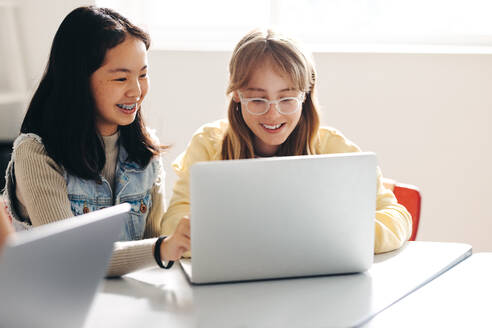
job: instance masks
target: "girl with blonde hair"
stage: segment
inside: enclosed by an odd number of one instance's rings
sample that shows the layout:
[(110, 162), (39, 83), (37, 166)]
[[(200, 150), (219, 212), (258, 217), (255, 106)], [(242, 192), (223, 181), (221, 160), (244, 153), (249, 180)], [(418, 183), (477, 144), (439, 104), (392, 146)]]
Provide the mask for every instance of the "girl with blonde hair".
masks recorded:
[[(164, 217), (164, 233), (172, 233), (181, 218), (188, 215), (190, 210), (189, 183), (189, 171), (192, 164), (202, 161), (228, 160), (276, 156), (310, 155), (353, 152), (360, 152), (359, 148), (334, 128), (320, 127), (316, 94), (317, 75), (311, 57), (298, 46), (294, 41), (271, 30), (254, 30), (243, 37), (234, 49), (229, 66), (229, 85), (226, 93), (231, 96), (228, 108), (228, 120), (223, 120), (202, 126), (192, 138), (186, 150), (172, 164), (179, 178), (175, 185), (169, 208)], [(411, 217), (407, 210), (397, 202), (393, 193), (383, 186), (381, 173), (378, 167), (378, 179), (377, 202), (375, 217), (375, 253), (387, 252), (401, 247), (410, 237), (412, 229)]]

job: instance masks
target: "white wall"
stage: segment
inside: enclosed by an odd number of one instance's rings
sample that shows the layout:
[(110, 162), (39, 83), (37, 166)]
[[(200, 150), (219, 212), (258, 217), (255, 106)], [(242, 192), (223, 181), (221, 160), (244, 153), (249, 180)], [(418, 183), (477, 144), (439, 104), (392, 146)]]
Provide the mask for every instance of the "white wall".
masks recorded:
[[(26, 87), (30, 95), (39, 82), (46, 65), (52, 41), (56, 31), (62, 20), (70, 11), (79, 6), (94, 4), (94, 0), (51, 0), (47, 1), (29, 0), (12, 0), (16, 4), (15, 11), (16, 36), (20, 39), (19, 45), (22, 53), (20, 60), (25, 76), (20, 80), (26, 86), (17, 86), (23, 92)], [(0, 104), (0, 141), (6, 141), (15, 138), (19, 130), (30, 97), (26, 97), (24, 102), (4, 104)], [(14, 53), (6, 48), (13, 45), (4, 42), (0, 42), (0, 83), (0, 93), (8, 86), (13, 78), (11, 74), (19, 74), (16, 68), (10, 66), (14, 63), (14, 58), (7, 58)], [(0, 23), (0, 28), (6, 27)], [(12, 33), (9, 31), (0, 31), (6, 33)], [(0, 14), (1, 19), (6, 17)]]
[(58, 27), (64, 18), (69, 12), (77, 7), (84, 5), (92, 5), (96, 2), (93, 0), (51, 0), (46, 1), (32, 0), (14, 0), (18, 5), (18, 12), (21, 42), (22, 49), (24, 50), (26, 55), (24, 59), (26, 66), (27, 82), (29, 87), (33, 88), (38, 84), (47, 62), (52, 41)]
[[(489, 186), (492, 181), (492, 136), (490, 131), (492, 123), (492, 94), (490, 90), (492, 83), (492, 55), (317, 53), (315, 57), (319, 75), (319, 96), (322, 107), (323, 123), (336, 127), (364, 149), (377, 152), (382, 169), (386, 176), (419, 186), (423, 195), (423, 206), (418, 239), (423, 240), (467, 242), (473, 245), (475, 251), (492, 251), (492, 218), (487, 204), (492, 198), (492, 190)], [(169, 197), (175, 176), (168, 164), (183, 150), (195, 130), (202, 124), (225, 116), (227, 66), (230, 53), (216, 52), (150, 51), (151, 90), (144, 108), (148, 124), (157, 129), (162, 142), (174, 145), (165, 158), (168, 173), (167, 188)], [(73, 8), (92, 1), (52, 0), (48, 9), (44, 1), (18, 0), (21, 5), (21, 34), (26, 55), (27, 78), (31, 87), (36, 86), (45, 65), (52, 38), (63, 17)]]
[(380, 164), (387, 176), (419, 186), (423, 194), (422, 224), (419, 233), (420, 240), (459, 241), (471, 243), (477, 251), (492, 250), (492, 217), (487, 205), (492, 197), (492, 191), (489, 186), (492, 181), (492, 135), (490, 130), (492, 126), (492, 96), (490, 89), (492, 82), (492, 55), (432, 55), (324, 54), (317, 56), (322, 82), (320, 97), (326, 109), (324, 122), (337, 126), (363, 148), (375, 151), (379, 154)]
[[(492, 94), (490, 90), (492, 83), (492, 55), (323, 53), (316, 53), (315, 57), (319, 78), (319, 96), (322, 107), (322, 123), (337, 128), (364, 149), (377, 152), (384, 175), (398, 180), (419, 186), (424, 197), (418, 240), (467, 242), (473, 245), (475, 251), (492, 251), (492, 216), (487, 207), (491, 199), (492, 165)], [(227, 79), (227, 66), (230, 53), (220, 52), (190, 52), (154, 51), (150, 53), (151, 90), (144, 108), (149, 124), (158, 130), (162, 142), (173, 144), (171, 151), (165, 156), (168, 175), (168, 198), (175, 176), (168, 165), (184, 148), (195, 130), (202, 124), (225, 116), (225, 90)]]

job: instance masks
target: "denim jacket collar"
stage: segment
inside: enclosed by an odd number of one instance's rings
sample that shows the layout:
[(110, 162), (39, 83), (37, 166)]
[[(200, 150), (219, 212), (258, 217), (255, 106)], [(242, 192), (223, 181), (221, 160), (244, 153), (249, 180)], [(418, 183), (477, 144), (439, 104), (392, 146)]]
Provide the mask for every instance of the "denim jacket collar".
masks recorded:
[(141, 172), (145, 170), (145, 168), (143, 168), (138, 164), (134, 162), (128, 160), (128, 154), (125, 148), (120, 143), (119, 148), (118, 161), (117, 166), (119, 166), (120, 167), (122, 171), (126, 171)]
[[(143, 238), (147, 217), (152, 206), (152, 188), (161, 170), (160, 158), (153, 158), (145, 168), (134, 162), (128, 161), (128, 153), (120, 143), (115, 175), (115, 191), (113, 195), (108, 182), (102, 177), (104, 183), (98, 183), (92, 180), (87, 180), (71, 175), (64, 171), (63, 175), (67, 184), (67, 194), (74, 215), (79, 215), (113, 205), (125, 202), (130, 203), (131, 207), (130, 215), (125, 222), (120, 240), (135, 240)], [(31, 229), (31, 223), (29, 218), (20, 218), (15, 207), (16, 202), (15, 195), (15, 174), (13, 170), (15, 158), (13, 153), (7, 172), (7, 185), (5, 191), (6, 204), (9, 212), (18, 230)], [(25, 138), (33, 136), (22, 135), (15, 141), (16, 146)], [(37, 142), (42, 143), (41, 139), (35, 135)]]

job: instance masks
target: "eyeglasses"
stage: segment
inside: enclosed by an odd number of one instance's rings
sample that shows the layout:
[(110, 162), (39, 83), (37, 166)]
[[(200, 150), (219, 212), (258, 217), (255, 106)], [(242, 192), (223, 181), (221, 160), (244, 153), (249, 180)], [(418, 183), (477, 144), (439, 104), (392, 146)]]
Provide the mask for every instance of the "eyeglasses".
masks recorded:
[(292, 114), (300, 110), (303, 102), (305, 99), (305, 93), (301, 92), (297, 97), (288, 97), (282, 98), (275, 100), (268, 100), (261, 98), (244, 98), (240, 91), (238, 91), (239, 98), (242, 104), (245, 105), (246, 109), (250, 114), (257, 115), (262, 115), (268, 112), (271, 104), (275, 104), (275, 109), (281, 114), (287, 115)]

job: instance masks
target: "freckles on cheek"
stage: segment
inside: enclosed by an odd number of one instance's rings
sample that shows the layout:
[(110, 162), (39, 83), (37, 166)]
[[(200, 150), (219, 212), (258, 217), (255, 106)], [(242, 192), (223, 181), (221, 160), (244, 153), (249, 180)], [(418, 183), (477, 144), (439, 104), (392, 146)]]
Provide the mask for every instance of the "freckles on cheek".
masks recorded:
[(90, 88), (93, 95), (97, 94), (99, 89), (100, 89), (100, 81), (96, 79), (92, 78), (90, 81)]
[(96, 81), (96, 83), (95, 83), (92, 91), (94, 96), (98, 102), (102, 100), (107, 93), (106, 90), (107, 92), (105, 85), (107, 84), (103, 81)]

